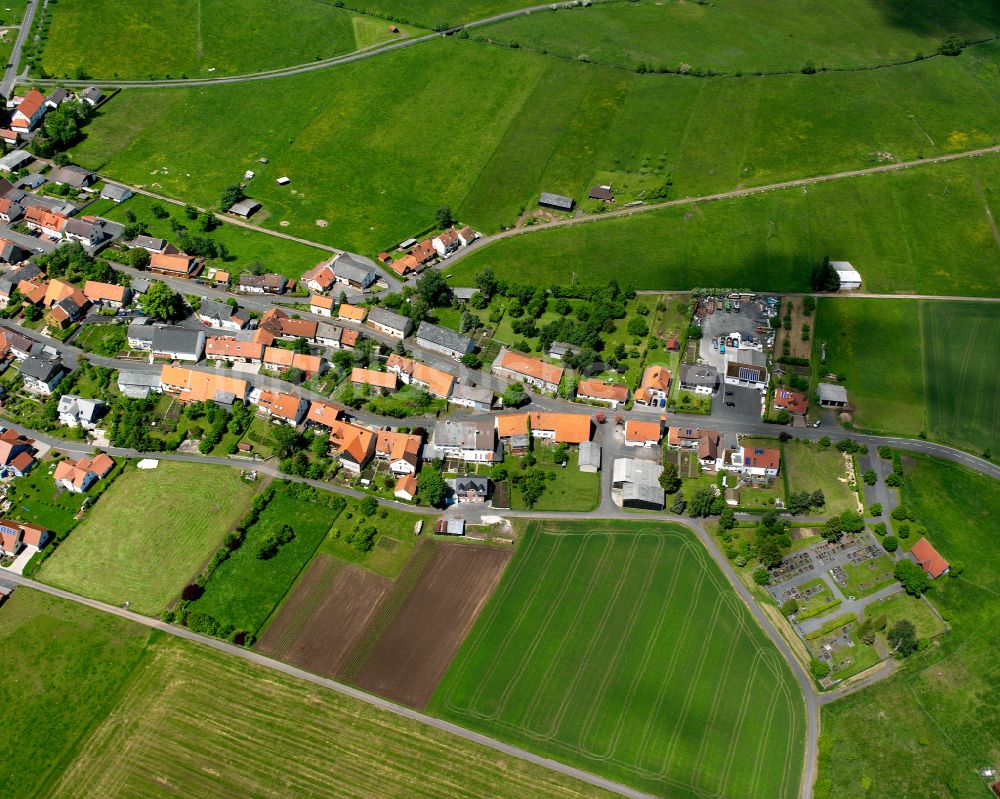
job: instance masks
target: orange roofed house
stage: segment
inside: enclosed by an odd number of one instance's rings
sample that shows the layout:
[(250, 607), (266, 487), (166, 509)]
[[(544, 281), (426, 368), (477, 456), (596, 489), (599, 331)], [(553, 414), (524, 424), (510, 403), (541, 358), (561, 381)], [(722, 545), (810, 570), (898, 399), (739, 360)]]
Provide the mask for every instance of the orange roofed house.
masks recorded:
[(625, 426), (625, 446), (630, 447), (644, 447), (648, 448), (658, 446), (662, 436), (660, 421), (645, 421), (628, 419)]
[(315, 428), (323, 427), (328, 429), (332, 429), (333, 424), (339, 420), (342, 414), (341, 410), (330, 403), (320, 400), (312, 400), (306, 418), (306, 427)]
[(504, 378), (524, 381), (543, 391), (556, 392), (564, 372), (563, 368), (545, 362), (536, 358), (502, 348), (500, 353), (494, 362), (491, 371), (498, 376)]
[(258, 413), (265, 417), (294, 426), (298, 425), (306, 415), (308, 403), (297, 394), (257, 389), (250, 394), (250, 401), (257, 405)]
[(640, 387), (635, 396), (635, 403), (648, 406), (663, 405), (669, 392), (672, 378), (671, 372), (663, 366), (655, 365), (647, 368), (644, 373)]
[(398, 380), (397, 375), (393, 373), (380, 371), (357, 367), (354, 367), (350, 377), (351, 383), (356, 386), (368, 385), (377, 390), (393, 391), (397, 388)]
[(519, 413), (497, 414), (496, 419), (497, 434), (502, 439), (509, 439), (513, 447), (515, 437), (526, 436), (529, 432), (532, 437), (552, 441), (556, 443), (580, 444), (591, 439), (591, 417), (587, 414), (538, 412)]
[(83, 293), (90, 302), (106, 304), (111, 307), (118, 308), (128, 305), (131, 300), (131, 288), (97, 281), (87, 280), (84, 286)]
[(774, 394), (772, 402), (775, 409), (779, 410), (784, 409), (795, 415), (805, 415), (808, 410), (808, 399), (804, 394), (786, 389), (777, 389)]
[(374, 456), (376, 435), (372, 430), (341, 421), (335, 421), (330, 424), (330, 440), (335, 452), (339, 454), (340, 464), (347, 470), (356, 474), (361, 472)]
[(210, 374), (168, 364), (162, 367), (160, 381), (162, 391), (177, 395), (181, 402), (206, 401), (213, 401), (218, 404), (230, 406), (236, 399), (246, 401), (249, 391), (249, 384), (244, 380), (224, 375)]
[(776, 477), (779, 473), (781, 457), (780, 450), (773, 448), (741, 446), (726, 452), (724, 468), (739, 472), (746, 477), (759, 480), (763, 480)]
[(597, 402), (608, 405), (611, 409), (617, 409), (618, 405), (627, 402), (629, 392), (627, 386), (609, 385), (597, 379), (584, 379), (579, 382), (576, 393), (578, 399), (588, 402)]
[(917, 562), (931, 578), (936, 579), (950, 570), (950, 565), (934, 548), (925, 537), (921, 537), (913, 547), (911, 552)]
[(25, 545), (36, 550), (44, 546), (50, 536), (50, 531), (40, 526), (10, 519), (0, 519), (0, 554), (7, 556), (16, 556)]
[(406, 501), (412, 501), (417, 494), (418, 484), (415, 475), (407, 474), (399, 478), (394, 487), (394, 496), (398, 499)]
[(106, 477), (114, 467), (114, 461), (104, 453), (100, 453), (92, 459), (82, 458), (77, 461), (63, 460), (58, 463), (53, 474), (54, 483), (72, 493), (84, 493), (97, 480)]
[(203, 262), (199, 259), (185, 254), (170, 254), (153, 252), (150, 257), (149, 271), (154, 273), (171, 277), (188, 278), (195, 276), (200, 270)]
[(9, 128), (18, 133), (26, 133), (34, 129), (47, 111), (46, 98), (38, 89), (31, 89), (23, 98), (16, 108)]
[(376, 456), (389, 462), (390, 471), (397, 475), (415, 474), (418, 468), (421, 445), (421, 440), (419, 436), (387, 430), (377, 432), (375, 451)]
[(367, 314), (367, 309), (363, 307), (354, 305), (348, 303), (344, 303), (339, 306), (338, 317), (341, 321), (355, 322), (359, 324), (363, 322)]
[(265, 367), (279, 372), (290, 369), (297, 369), (309, 376), (323, 373), (326, 368), (326, 361), (320, 356), (308, 355), (277, 347), (269, 347), (264, 348), (263, 363)]
[(455, 379), (451, 374), (392, 352), (387, 359), (387, 371), (396, 375), (405, 384), (413, 384), (425, 389), (432, 395), (446, 400), (451, 394)]

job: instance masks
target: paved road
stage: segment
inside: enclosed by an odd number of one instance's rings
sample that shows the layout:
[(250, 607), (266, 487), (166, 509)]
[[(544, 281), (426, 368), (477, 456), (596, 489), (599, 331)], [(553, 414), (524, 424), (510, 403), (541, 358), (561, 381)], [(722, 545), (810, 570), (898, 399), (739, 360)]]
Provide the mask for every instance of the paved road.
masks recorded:
[(29, 0), (20, 27), (8, 64), (5, 70), (3, 78), (0, 82), (0, 93), (6, 98), (10, 97), (17, 81), (22, 49), (25, 41), (30, 32), (38, 5), (39, 0)]
[(516, 758), (529, 762), (631, 799), (653, 799), (650, 795), (590, 773), (538, 755), (376, 696), (335, 681), (315, 675), (285, 663), (261, 655), (256, 652), (195, 633), (186, 628), (168, 624), (130, 611), (46, 585), (13, 573), (4, 572), (4, 577), (10, 582), (107, 613), (194, 643), (203, 645), (260, 666), (335, 692), (405, 718), (415, 721)]
[[(385, 44), (359, 50), (343, 55), (283, 68), (239, 75), (210, 78), (178, 79), (168, 79), (152, 81), (129, 81), (99, 80), (101, 86), (116, 88), (134, 88), (195, 87), (266, 80), (305, 73), (357, 62), (453, 34), (463, 29), (470, 29), (538, 11), (552, 9), (551, 3), (506, 12), (455, 26), (445, 31), (431, 33), (417, 37), (398, 40)], [(67, 80), (34, 80), (37, 85), (61, 85), (69, 87), (87, 87), (96, 81), (92, 79), (87, 81)]]
[(516, 228), (485, 236), (458, 251), (448, 260), (438, 264), (436, 268), (452, 268), (455, 262), (500, 240), (547, 230), (637, 215), (661, 209), (750, 196), (798, 187), (803, 187), (850, 178), (896, 171), (926, 165), (997, 154), (1000, 150), (1000, 145), (987, 147), (929, 158), (876, 166), (778, 182), (764, 185), (704, 195), (690, 196), (666, 201), (601, 213), (584, 214), (522, 228)]

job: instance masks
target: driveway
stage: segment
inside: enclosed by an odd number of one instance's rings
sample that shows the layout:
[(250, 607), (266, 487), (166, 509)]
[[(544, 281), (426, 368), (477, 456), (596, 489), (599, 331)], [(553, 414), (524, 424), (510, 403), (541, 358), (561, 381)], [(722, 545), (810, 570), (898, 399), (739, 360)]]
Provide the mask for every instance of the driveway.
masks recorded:
[[(713, 400), (712, 412), (710, 418), (712, 423), (719, 421), (730, 422), (738, 424), (759, 425), (761, 420), (762, 396), (758, 390), (747, 387), (723, 385)], [(734, 402), (734, 407), (727, 406), (725, 402)], [(776, 435), (780, 428), (776, 427), (772, 435)]]

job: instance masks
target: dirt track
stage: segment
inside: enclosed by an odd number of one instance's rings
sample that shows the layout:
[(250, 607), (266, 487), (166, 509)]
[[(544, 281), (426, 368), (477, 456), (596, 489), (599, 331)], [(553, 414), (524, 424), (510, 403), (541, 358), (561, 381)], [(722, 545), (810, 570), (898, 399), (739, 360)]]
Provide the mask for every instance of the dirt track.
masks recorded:
[(511, 551), (482, 546), (428, 543), (423, 546), (434, 546), (434, 553), (415, 585), (361, 668), (356, 681), (359, 687), (415, 707), (423, 707), (428, 701), (483, 606), (495, 587), (511, 555)]

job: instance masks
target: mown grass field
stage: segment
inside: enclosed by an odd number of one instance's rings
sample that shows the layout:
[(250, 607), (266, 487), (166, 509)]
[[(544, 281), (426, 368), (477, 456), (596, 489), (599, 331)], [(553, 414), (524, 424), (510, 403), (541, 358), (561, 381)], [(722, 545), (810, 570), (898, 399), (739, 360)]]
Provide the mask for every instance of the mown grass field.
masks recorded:
[[(976, 771), (1000, 758), (1000, 716), (995, 699), (1000, 688), (1000, 674), (993, 631), (1000, 608), (1000, 566), (990, 554), (997, 545), (995, 515), (1000, 503), (1000, 485), (995, 481), (944, 461), (907, 456), (904, 462), (906, 477), (903, 500), (915, 509), (933, 544), (951, 563), (962, 562), (966, 568), (958, 578), (939, 577), (928, 597), (947, 619), (952, 630), (922, 653), (911, 656), (894, 676), (852, 696), (823, 707), (819, 771), (816, 794), (819, 799), (967, 796), (986, 796), (988, 791)], [(915, 611), (907, 616), (919, 624), (921, 614)], [(871, 737), (877, 723), (877, 742)]]
[[(449, 204), (463, 221), (488, 231), (510, 224), (546, 190), (582, 197), (597, 175), (612, 183), (638, 173), (659, 184), (671, 176), (674, 196), (686, 196), (871, 165), (885, 159), (904, 160), (993, 143), (1000, 132), (999, 44), (982, 45), (958, 56), (876, 71), (736, 79), (646, 75), (450, 38), (337, 68), (269, 81), (265, 92), (252, 83), (185, 89), (124, 91), (104, 108), (72, 155), (83, 164), (137, 184), (160, 183), (164, 192), (205, 205), (216, 203), (222, 188), (251, 168), (258, 172), (253, 191), (268, 211), (267, 226), (286, 220), (288, 232), (371, 253), (427, 228), (440, 204)], [(632, 249), (608, 259), (612, 245), (590, 250), (588, 261), (621, 276), (623, 263), (651, 274), (664, 271), (662, 250), (688, 257), (691, 270), (719, 262), (720, 275), (733, 266), (718, 245), (703, 245), (697, 254), (677, 245), (677, 234), (656, 237), (638, 226), (626, 228)], [(801, 230), (802, 205), (774, 220), (769, 217), (751, 241), (756, 258), (747, 264), (745, 223), (727, 219), (727, 236), (740, 243), (739, 271), (753, 274), (774, 250), (778, 265), (805, 257), (796, 235), (792, 253), (780, 229)], [(870, 226), (853, 216), (850, 241), (874, 225), (860, 246), (880, 246), (885, 227), (899, 222), (879, 204)], [(393, 122), (392, 109), (437, 107), (443, 95), (462, 112), (413, 115), (404, 124)], [(943, 203), (930, 187), (940, 215), (965, 218), (964, 194), (956, 189)], [(909, 209), (916, 227), (925, 226), (926, 208), (918, 201)], [(647, 223), (661, 229), (665, 218), (683, 220), (684, 212)], [(845, 229), (836, 223), (816, 247)], [(280, 188), (272, 181), (286, 174), (293, 182)], [(610, 227), (589, 235), (615, 237)], [(841, 200), (847, 211), (857, 197)], [(974, 219), (983, 218), (981, 197)], [(283, 98), (279, 114), (273, 98)]]
[(789, 492), (794, 493), (804, 491), (812, 492), (818, 489), (823, 491), (826, 502), (823, 514), (838, 514), (847, 509), (857, 510), (857, 494), (846, 481), (847, 473), (843, 454), (832, 447), (824, 449), (811, 442), (796, 439), (785, 443), (783, 450), (785, 468), (787, 469), (789, 481)]
[(603, 522), (599, 525), (533, 523), (500, 585), (433, 698), (431, 707), (447, 718), (655, 794), (681, 798), (699, 796), (796, 797), (803, 760), (804, 704), (791, 674), (693, 536), (680, 528), (652, 523)]
[[(305, 63), (350, 51), (373, 42), (370, 32), (359, 45), (355, 33), (356, 13), (324, 3), (296, 0), (274, 3), (267, 0), (167, 0), (154, 4), (137, 4), (123, 0), (103, 0), (98, 4), (85, 0), (61, 0), (49, 8), (51, 24), (42, 46), (41, 64), (46, 74), (56, 77), (76, 78), (78, 67), (95, 79), (131, 79), (194, 78), (248, 73)], [(388, 22), (377, 21), (384, 40), (390, 36)]]
[(78, 755), (65, 769), (52, 795), (109, 799), (168, 793), (212, 799), (236, 796), (295, 797), (433, 797), (497, 796), (506, 798), (608, 796), (604, 792), (379, 710), (331, 692), (215, 652), (167, 638), (152, 649), (142, 667), (134, 674), (116, 707), (78, 748)]
[[(212, 231), (202, 232), (197, 221), (188, 219), (183, 208), (169, 203), (159, 203), (168, 213), (167, 218), (159, 219), (150, 210), (159, 201), (144, 195), (135, 195), (128, 200), (117, 204), (110, 201), (98, 200), (88, 207), (87, 212), (126, 224), (128, 212), (133, 213), (138, 221), (147, 225), (147, 235), (163, 238), (176, 244), (179, 238), (170, 227), (173, 219), (188, 228), (190, 235), (207, 237), (224, 246), (229, 253), (225, 258), (206, 259), (207, 268), (215, 267), (235, 275), (252, 268), (255, 263), (263, 264), (268, 270), (280, 273), (292, 279), (297, 279), (304, 272), (331, 256), (327, 251), (228, 223), (223, 223)], [(207, 207), (218, 208), (219, 197)]]
[(959, 34), (972, 39), (990, 38), (1000, 30), (1000, 12), (991, 0), (968, 0), (944, 5), (927, 0), (900, 5), (859, 0), (846, 0), (838, 5), (837, 13), (824, 13), (824, 5), (796, 0), (727, 0), (704, 4), (674, 0), (630, 0), (519, 17), (478, 29), (474, 35), (573, 58), (585, 56), (588, 60), (633, 68), (638, 66), (711, 70), (728, 74), (799, 70), (810, 62), (817, 68), (857, 68), (912, 59), (918, 54), (932, 55), (946, 35)]
[(816, 318), (814, 340), (817, 353), (825, 341), (828, 361), (819, 367), (820, 372), (843, 373), (851, 402), (856, 408), (854, 417), (857, 427), (895, 434), (914, 436), (923, 431), (930, 437), (980, 453), (1000, 448), (1000, 392), (997, 381), (1000, 360), (994, 344), (1000, 334), (1000, 308), (985, 303), (921, 300), (878, 300), (821, 298)]
[(737, 286), (762, 291), (808, 291), (811, 265), (826, 256), (849, 260), (863, 273), (864, 290), (879, 293), (909, 293), (990, 296), (995, 292), (998, 252), (987, 208), (1000, 215), (1000, 199), (992, 188), (1000, 178), (1000, 158), (990, 157), (967, 162), (925, 166), (895, 173), (867, 176), (755, 196), (657, 210), (621, 219), (607, 219), (572, 227), (540, 231), (501, 240), (447, 267), (453, 286), (468, 286), (482, 268), (490, 265), (498, 276), (513, 280), (565, 283), (567, 262), (587, 265), (577, 271), (580, 283), (601, 284), (614, 276), (641, 289), (680, 289), (707, 286)]
[(428, 27), (437, 26), (441, 23), (455, 24), (479, 19), (512, 10), (527, 7), (521, 0), (422, 0), (417, 5), (410, 0), (366, 0), (358, 4), (368, 13), (403, 19)]
[(7, 798), (49, 796), (65, 765), (74, 758), (80, 742), (116, 704), (132, 670), (141, 662), (150, 635), (156, 635), (137, 625), (21, 587), (0, 610), (0, 646), (3, 650), (5, 710), (0, 716), (0, 733), (9, 748), (0, 767), (0, 794)]
[(225, 533), (243, 516), (257, 487), (242, 480), (235, 469), (201, 464), (161, 461), (155, 470), (143, 471), (131, 469), (122, 474), (87, 514), (81, 523), (45, 563), (39, 577), (44, 582), (118, 606), (128, 599), (132, 610), (152, 616), (162, 611), (219, 546)]
[[(335, 517), (333, 510), (327, 505), (295, 498), (284, 488), (278, 488), (257, 522), (248, 532), (244, 542), (212, 575), (205, 586), (205, 594), (188, 606), (191, 611), (205, 613), (219, 621), (221, 625), (256, 633), (284, 597), (327, 533)], [(263, 561), (256, 556), (256, 547), (264, 537), (283, 524), (291, 525), (295, 535), (292, 541), (282, 546), (274, 557)]]

